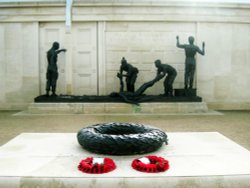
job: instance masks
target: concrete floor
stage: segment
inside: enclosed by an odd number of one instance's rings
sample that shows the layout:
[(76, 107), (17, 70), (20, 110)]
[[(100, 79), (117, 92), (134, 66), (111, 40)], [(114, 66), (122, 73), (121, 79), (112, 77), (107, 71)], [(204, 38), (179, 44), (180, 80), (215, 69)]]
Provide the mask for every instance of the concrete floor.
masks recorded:
[[(48, 132), (66, 132), (75, 133), (82, 128), (92, 124), (107, 122), (132, 122), (146, 124), (155, 126), (167, 132), (219, 132), (249, 150), (250, 150), (250, 111), (222, 111), (223, 115), (150, 115), (36, 115), (14, 116), (18, 112), (8, 111), (10, 112), (0, 111), (0, 145), (2, 145), (19, 134), (25, 132), (41, 133)], [(168, 139), (171, 143), (171, 138)]]

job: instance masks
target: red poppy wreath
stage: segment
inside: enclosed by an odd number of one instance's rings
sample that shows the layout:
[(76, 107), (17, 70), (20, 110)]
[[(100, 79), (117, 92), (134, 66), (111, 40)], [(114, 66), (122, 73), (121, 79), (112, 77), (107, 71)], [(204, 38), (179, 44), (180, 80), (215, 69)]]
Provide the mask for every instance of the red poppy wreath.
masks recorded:
[(168, 160), (165, 159), (161, 157), (155, 156), (147, 156), (133, 160), (132, 164), (131, 165), (134, 169), (142, 172), (153, 173), (163, 172), (169, 169), (169, 164)]
[(107, 173), (116, 169), (116, 166), (114, 162), (111, 158), (98, 158), (88, 157), (80, 162), (78, 166), (78, 169), (83, 172), (93, 174), (98, 174)]

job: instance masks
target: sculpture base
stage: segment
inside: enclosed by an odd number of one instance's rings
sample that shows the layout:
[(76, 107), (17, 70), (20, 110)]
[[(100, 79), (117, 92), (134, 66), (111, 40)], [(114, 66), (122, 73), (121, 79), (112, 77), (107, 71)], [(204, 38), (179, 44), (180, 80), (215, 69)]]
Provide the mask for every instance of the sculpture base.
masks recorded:
[[(123, 98), (118, 96), (90, 96), (85, 96), (87, 95), (80, 96), (66, 95), (50, 96), (43, 95), (36, 97), (33, 102), (46, 103), (111, 103), (124, 102)], [(144, 95), (137, 97), (134, 98), (135, 103), (152, 102), (201, 102), (202, 98), (195, 95), (191, 95), (187, 96), (183, 95), (180, 95), (180, 91), (178, 96), (171, 97), (163, 95)]]
[(56, 114), (92, 114), (96, 115), (99, 114), (103, 115), (112, 114), (135, 115), (146, 114), (158, 115), (161, 114), (165, 115), (170, 114), (205, 114), (209, 112), (208, 108), (205, 102), (159, 102), (141, 103), (138, 107), (138, 105), (129, 104), (125, 103), (113, 103), (109, 102), (105, 103), (98, 102), (100, 103), (80, 103), (74, 102), (69, 103), (55, 102), (51, 103), (47, 102), (40, 103), (36, 102), (37, 103), (31, 103), (28, 108), (25, 112), (27, 114), (51, 114), (49, 115)]
[[(24, 133), (18, 136), (0, 148), (0, 187), (9, 188), (30, 187), (69, 187), (80, 188), (84, 187), (101, 188), (136, 188), (143, 188), (147, 187), (156, 188), (197, 187), (250, 187), (250, 165), (249, 160), (250, 156), (250, 152), (224, 136), (216, 132), (194, 132), (190, 133), (186, 132), (174, 133), (168, 133), (169, 139), (169, 145), (165, 145), (157, 151), (149, 154), (163, 157), (169, 161), (170, 167), (166, 172), (158, 173), (145, 173), (134, 170), (131, 166), (132, 161), (136, 158), (142, 157), (146, 155), (120, 156), (115, 156), (99, 155), (88, 152), (81, 147), (77, 142), (75, 133)], [(98, 157), (111, 157), (116, 163), (118, 169), (106, 174), (89, 174), (83, 173), (77, 169), (79, 162), (89, 156)]]
[(197, 89), (175, 89), (174, 92), (175, 96), (178, 97), (188, 97), (186, 98), (191, 97), (197, 97)]
[[(207, 113), (208, 109), (206, 103), (202, 102), (202, 98), (196, 95), (196, 89), (190, 91), (193, 95), (187, 96), (183, 95), (183, 91), (181, 89), (177, 89), (177, 95), (179, 91), (179, 96), (173, 96), (173, 97), (162, 95), (143, 95), (136, 97), (128, 98), (135, 103), (130, 104), (125, 103), (124, 99), (119, 94), (115, 93), (114, 95), (102, 96), (79, 96), (67, 95), (49, 96), (43, 95), (39, 96), (34, 99), (35, 102), (29, 105), (27, 113), (32, 114), (179, 114), (202, 113)], [(133, 104), (140, 104), (141, 105), (135, 105)]]

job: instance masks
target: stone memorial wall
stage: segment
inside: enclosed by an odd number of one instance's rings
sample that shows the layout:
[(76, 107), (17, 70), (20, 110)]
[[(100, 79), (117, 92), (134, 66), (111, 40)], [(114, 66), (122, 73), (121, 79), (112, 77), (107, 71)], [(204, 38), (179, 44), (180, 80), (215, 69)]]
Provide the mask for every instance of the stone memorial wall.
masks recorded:
[[(127, 61), (140, 70), (135, 87), (139, 87), (143, 83), (152, 79), (156, 75), (155, 60), (160, 58), (165, 63), (172, 65), (177, 70), (178, 74), (174, 83), (174, 88), (184, 88), (184, 67), (185, 55), (182, 49), (176, 48), (176, 35), (180, 36), (180, 43), (188, 43), (188, 36), (194, 36), (196, 45), (201, 46), (204, 40), (206, 44), (206, 56), (197, 56), (196, 76), (194, 86), (197, 90), (197, 94), (202, 97), (209, 107), (216, 109), (250, 109), (250, 3), (207, 2), (159, 0), (154, 1), (142, 0), (136, 0), (112, 1), (74, 0), (72, 5), (70, 14), (72, 19), (69, 26), (65, 24), (66, 1), (61, 0), (11, 1), (0, 1), (0, 109), (25, 109), (29, 103), (33, 102), (34, 97), (45, 93), (47, 60), (46, 62), (46, 53), (54, 41), (58, 41), (62, 47), (67, 49), (67, 53), (58, 55), (58, 67), (59, 75), (57, 94), (82, 95), (107, 95), (114, 91), (119, 91), (119, 79), (115, 76), (119, 70), (121, 58), (126, 57)], [(145, 94), (163, 94), (163, 79), (151, 88), (147, 90)]]

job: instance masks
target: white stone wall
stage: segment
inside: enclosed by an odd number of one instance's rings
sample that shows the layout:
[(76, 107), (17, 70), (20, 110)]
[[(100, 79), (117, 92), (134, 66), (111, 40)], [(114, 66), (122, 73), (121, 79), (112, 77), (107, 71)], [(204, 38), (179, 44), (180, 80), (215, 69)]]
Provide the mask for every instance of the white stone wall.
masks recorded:
[[(75, 30), (80, 25), (82, 29), (87, 25), (94, 25), (96, 38), (96, 71), (91, 71), (98, 75), (94, 85), (99, 96), (119, 90), (119, 81), (115, 76), (119, 69), (121, 57), (126, 57), (127, 61), (140, 69), (136, 89), (144, 82), (151, 80), (157, 73), (153, 63), (155, 59), (161, 59), (163, 63), (171, 64), (179, 71), (174, 86), (176, 88), (182, 88), (183, 84), (185, 55), (183, 50), (176, 48), (176, 35), (180, 36), (180, 43), (187, 43), (187, 36), (192, 35), (196, 38), (195, 43), (201, 47), (202, 42), (206, 41), (206, 56), (197, 56), (197, 67), (195, 84), (198, 90), (198, 94), (213, 109), (250, 109), (250, 4), (213, 2), (211, 3), (175, 1), (161, 1), (135, 0), (113, 1), (109, 0), (101, 1), (86, 1), (74, 0), (72, 10), (72, 28), (65, 29), (59, 36), (65, 40), (64, 47), (69, 49), (65, 56), (65, 65), (68, 69), (64, 71), (65, 86), (61, 82), (59, 90), (65, 91), (69, 94), (73, 94), (77, 88), (74, 85), (74, 62), (82, 62), (74, 56), (75, 47), (70, 41), (77, 38)], [(65, 7), (66, 1), (51, 1), (21, 2), (17, 3), (9, 2), (0, 3), (0, 109), (21, 109), (31, 102), (36, 95), (44, 94), (43, 86), (44, 70), (40, 70), (44, 65), (44, 53), (50, 44), (41, 45), (41, 29), (43, 25), (55, 26), (60, 25), (61, 29), (65, 22)], [(158, 94), (163, 93), (162, 80), (154, 86), (146, 91), (147, 94)]]
[(38, 63), (38, 49), (37, 45), (38, 41), (38, 23), (1, 23), (0, 26), (0, 86), (1, 89), (0, 94), (0, 109), (18, 109), (26, 106), (29, 102), (33, 100), (34, 96), (39, 95)]
[(207, 52), (206, 56), (199, 65), (197, 72), (198, 76), (198, 82), (199, 94), (206, 97), (206, 101), (213, 103), (235, 103), (242, 104), (246, 107), (250, 100), (250, 28), (250, 24), (232, 23), (204, 23), (199, 25), (200, 33), (199, 37), (207, 41)]

